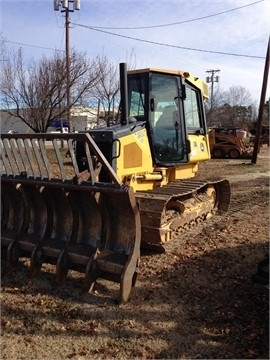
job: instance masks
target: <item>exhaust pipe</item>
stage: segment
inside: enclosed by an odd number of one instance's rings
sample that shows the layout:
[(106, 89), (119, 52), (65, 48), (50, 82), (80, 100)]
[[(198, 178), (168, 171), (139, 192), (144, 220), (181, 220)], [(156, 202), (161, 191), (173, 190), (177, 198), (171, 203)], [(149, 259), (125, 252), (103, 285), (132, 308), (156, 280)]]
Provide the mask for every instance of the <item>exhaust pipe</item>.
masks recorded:
[(127, 64), (125, 63), (120, 63), (120, 95), (121, 101), (120, 105), (121, 109), (121, 125), (126, 125), (128, 122), (128, 103), (127, 74)]

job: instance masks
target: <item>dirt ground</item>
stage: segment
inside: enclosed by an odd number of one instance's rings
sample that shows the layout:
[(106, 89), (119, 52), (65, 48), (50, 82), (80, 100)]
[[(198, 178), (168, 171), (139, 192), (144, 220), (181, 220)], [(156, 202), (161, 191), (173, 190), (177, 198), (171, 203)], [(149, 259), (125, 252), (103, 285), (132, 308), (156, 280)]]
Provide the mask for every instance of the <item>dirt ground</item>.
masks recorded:
[(268, 289), (252, 281), (251, 276), (256, 272), (258, 263), (268, 253), (269, 231), (269, 149), (263, 149), (260, 154), (256, 165), (251, 165), (251, 160), (214, 160), (201, 164), (199, 177), (214, 175), (228, 178), (231, 183), (232, 193), (231, 208), (225, 217), (217, 216), (208, 220), (203, 224), (180, 235), (166, 246), (166, 254), (142, 253), (138, 281), (132, 291), (130, 301), (124, 305), (117, 305), (116, 301), (119, 291), (119, 285), (100, 279), (94, 294), (82, 293), (82, 275), (72, 271), (63, 287), (56, 287), (54, 281), (54, 267), (49, 265), (44, 266), (41, 276), (30, 280), (28, 274), (29, 261), (23, 258), (16, 270), (7, 273), (2, 262), (1, 303), (1, 359), (119, 359), (269, 359), (268, 335)]

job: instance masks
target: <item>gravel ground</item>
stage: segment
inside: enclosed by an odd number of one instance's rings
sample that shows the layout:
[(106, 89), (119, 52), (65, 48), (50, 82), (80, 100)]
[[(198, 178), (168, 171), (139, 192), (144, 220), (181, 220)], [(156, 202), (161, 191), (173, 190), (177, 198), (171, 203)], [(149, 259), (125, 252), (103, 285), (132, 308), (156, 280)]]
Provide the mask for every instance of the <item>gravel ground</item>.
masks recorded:
[(120, 285), (99, 279), (95, 293), (82, 293), (82, 275), (72, 271), (63, 287), (56, 287), (54, 281), (54, 268), (50, 265), (45, 265), (39, 277), (32, 279), (28, 276), (29, 260), (23, 258), (16, 269), (8, 272), (2, 259), (1, 306), (1, 359), (136, 359), (269, 359), (268, 316), (269, 301), (267, 288), (250, 280), (256, 271), (258, 262), (268, 253), (269, 231), (269, 150), (264, 148), (260, 154), (256, 165), (251, 165), (249, 160), (214, 160), (201, 164), (199, 177), (214, 175), (227, 177), (231, 181), (232, 197), (230, 210), (225, 217), (214, 216), (203, 224), (180, 235), (166, 246), (166, 254), (142, 253), (138, 281), (132, 291), (130, 301), (124, 305), (116, 305)]

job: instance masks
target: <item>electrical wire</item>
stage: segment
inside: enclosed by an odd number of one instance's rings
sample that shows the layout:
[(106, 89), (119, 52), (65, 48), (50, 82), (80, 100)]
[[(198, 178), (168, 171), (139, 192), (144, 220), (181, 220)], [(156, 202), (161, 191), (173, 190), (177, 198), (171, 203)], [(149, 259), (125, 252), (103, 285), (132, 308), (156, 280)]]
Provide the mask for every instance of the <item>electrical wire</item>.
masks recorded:
[(253, 55), (241, 54), (232, 53), (217, 51), (207, 50), (203, 49), (199, 49), (188, 47), (181, 46), (170, 44), (163, 43), (147, 40), (128, 36), (115, 33), (95, 28), (94, 27), (81, 24), (75, 24), (80, 27), (86, 28), (94, 31), (101, 32), (107, 34), (137, 41), (162, 46), (181, 49), (185, 50), (201, 52), (208, 53), (218, 54), (230, 56), (244, 57), (248, 58), (265, 59), (265, 57), (257, 56)]
[(213, 17), (221, 15), (226, 13), (231, 12), (257, 4), (266, 1), (264, 0), (260, 0), (255, 2), (238, 7), (213, 14), (208, 15), (201, 17), (196, 18), (182, 21), (164, 24), (154, 25), (145, 26), (133, 27), (106, 27), (96, 26), (92, 25), (92, 28), (98, 29), (117, 30), (132, 30), (145, 29), (156, 28), (172, 26), (193, 22)]
[[(149, 26), (137, 27), (105, 27), (89, 26), (77, 23), (78, 22), (70, 22), (71, 25), (77, 26), (104, 33), (106, 34), (124, 38), (141, 42), (148, 43), (155, 45), (181, 49), (191, 51), (203, 52), (208, 53), (218, 54), (230, 56), (244, 57), (249, 58), (264, 59), (264, 57), (244, 54), (240, 54), (209, 50), (192, 48), (170, 44), (162, 43), (138, 38), (107, 31), (102, 29), (121, 29), (125, 30), (132, 29), (145, 29), (163, 27), (177, 25), (185, 23), (192, 22), (220, 15), (226, 13), (234, 11), (263, 2), (264, 0), (260, 0), (255, 2), (232, 9), (198, 18), (196, 18), (179, 22)], [(32, 47), (48, 50), (64, 52), (66, 50), (54, 49), (30, 44), (22, 43), (6, 40), (6, 42), (14, 44)]]
[(25, 46), (37, 48), (48, 50), (63, 52), (65, 52), (65, 50), (56, 49), (45, 47), (40, 46), (36, 45), (29, 44), (25, 43), (16, 42), (7, 40), (5, 40), (5, 42), (13, 44)]

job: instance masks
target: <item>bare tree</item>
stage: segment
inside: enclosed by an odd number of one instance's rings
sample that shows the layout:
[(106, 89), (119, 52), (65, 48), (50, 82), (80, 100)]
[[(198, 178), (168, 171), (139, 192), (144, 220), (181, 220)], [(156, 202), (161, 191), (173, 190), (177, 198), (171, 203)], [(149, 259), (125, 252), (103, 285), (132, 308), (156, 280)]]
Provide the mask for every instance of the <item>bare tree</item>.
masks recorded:
[(217, 117), (219, 110), (223, 103), (223, 92), (222, 90), (218, 85), (214, 90), (205, 104), (206, 117), (208, 126), (211, 127), (216, 123)]
[(6, 52), (6, 39), (4, 37), (2, 32), (0, 32), (0, 61), (1, 63), (5, 61), (6, 59), (5, 60)]
[[(52, 58), (43, 57), (40, 61), (30, 60), (26, 66), (24, 65), (22, 49), (19, 49), (19, 51), (10, 55), (2, 70), (1, 87), (1, 106), (10, 114), (19, 118), (35, 132), (45, 132), (52, 122), (57, 119), (62, 119), (66, 116), (68, 111), (66, 102), (67, 92), (67, 88), (65, 58), (63, 54), (56, 52)], [(79, 103), (84, 96), (88, 93), (97, 82), (99, 76), (98, 69), (98, 61), (95, 59), (90, 62), (86, 60), (85, 55), (72, 51), (70, 58), (70, 108)]]
[(107, 57), (103, 54), (98, 57), (98, 65), (99, 79), (94, 89), (92, 94), (95, 99), (95, 102), (99, 104), (102, 108), (105, 115), (105, 122), (109, 123), (114, 120), (116, 116), (115, 111), (119, 106), (119, 69), (118, 65), (111, 63)]
[(234, 127), (238, 127), (247, 128), (251, 123), (256, 116), (256, 108), (251, 96), (248, 90), (243, 87), (239, 86), (231, 86), (228, 91), (223, 91), (220, 89), (214, 94), (213, 105), (212, 110), (206, 103), (206, 110), (207, 122), (208, 126)]
[(223, 97), (224, 103), (227, 103), (231, 105), (229, 106), (249, 106), (252, 100), (251, 95), (248, 90), (241, 86), (231, 86), (228, 91), (223, 92)]
[(221, 114), (220, 115), (224, 118), (223, 122), (232, 127), (237, 127), (244, 123), (250, 118), (250, 112), (252, 103), (252, 99), (250, 94), (248, 90), (241, 86), (231, 86), (229, 90), (223, 93), (223, 105)]
[[(119, 68), (119, 63), (111, 63), (107, 56), (102, 53), (102, 55), (98, 56), (98, 67), (99, 79), (91, 95), (94, 106), (97, 106), (102, 108), (105, 115), (105, 120), (108, 124), (111, 122), (118, 122), (119, 120), (120, 93)], [(127, 56), (128, 69), (135, 69), (136, 57), (133, 51)]]

